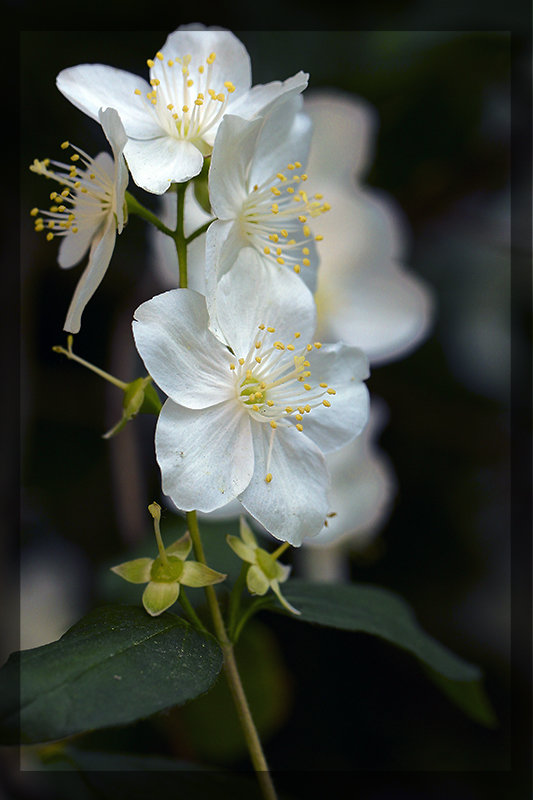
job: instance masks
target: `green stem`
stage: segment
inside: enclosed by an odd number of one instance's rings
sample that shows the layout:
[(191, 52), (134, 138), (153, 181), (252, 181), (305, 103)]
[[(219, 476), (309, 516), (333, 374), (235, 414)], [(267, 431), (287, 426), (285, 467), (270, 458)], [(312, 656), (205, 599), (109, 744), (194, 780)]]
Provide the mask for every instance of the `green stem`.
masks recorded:
[(60, 346), (54, 346), (51, 350), (63, 354), (68, 358), (87, 368), (107, 381), (124, 391), (127, 389), (128, 384), (120, 380), (73, 353), (72, 348), (72, 336), (68, 336), (68, 350)]
[(244, 588), (246, 580), (246, 575), (250, 565), (243, 562), (239, 575), (234, 585), (230, 595), (228, 610), (228, 634), (230, 639), (235, 642), (234, 632), (240, 607), (242, 592)]
[(173, 237), (174, 236), (174, 232), (161, 222), (159, 218), (148, 209), (143, 206), (136, 198), (127, 191), (126, 192), (125, 197), (126, 197), (128, 212), (130, 214), (135, 214), (150, 223), (156, 226), (161, 232)]
[(193, 607), (185, 594), (184, 587), (180, 585), (179, 601), (192, 624), (201, 631), (208, 634), (209, 632), (196, 613)]
[[(224, 670), (228, 684), (245, 738), (252, 763), (265, 800), (276, 800), (277, 796), (259, 738), (242, 684), (236, 661), (232, 642), (228, 638), (217, 597), (213, 585), (204, 587), (216, 634), (224, 656)], [(196, 559), (206, 565), (205, 556), (199, 530), (196, 512), (192, 511), (186, 514), (187, 522), (193, 545)]]
[(187, 288), (188, 283), (187, 270), (187, 243), (184, 234), (184, 216), (185, 194), (187, 183), (182, 183), (177, 185), (176, 194), (177, 192), (177, 219), (175, 232), (173, 234), (178, 259), (180, 288)]
[(202, 234), (207, 231), (207, 230), (214, 220), (212, 219), (205, 223), (186, 238), (186, 244), (189, 245), (195, 239)]
[(237, 642), (245, 625), (253, 615), (263, 608), (271, 605), (272, 601), (270, 597), (265, 598), (261, 597), (252, 602), (247, 608), (235, 626), (233, 631), (233, 635), (232, 639), (234, 644)]

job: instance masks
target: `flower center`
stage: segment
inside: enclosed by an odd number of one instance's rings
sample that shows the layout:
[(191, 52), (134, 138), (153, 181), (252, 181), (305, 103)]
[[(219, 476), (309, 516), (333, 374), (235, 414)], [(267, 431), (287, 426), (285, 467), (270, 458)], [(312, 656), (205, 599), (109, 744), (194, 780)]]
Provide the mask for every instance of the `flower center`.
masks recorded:
[(206, 156), (211, 150), (210, 145), (203, 141), (205, 134), (219, 122), (226, 109), (229, 95), (235, 91), (235, 87), (231, 81), (225, 81), (221, 87), (213, 83), (212, 66), (216, 59), (214, 52), (209, 55), (203, 64), (193, 65), (191, 54), (167, 60), (162, 52), (158, 52), (153, 59), (148, 59), (147, 64), (150, 69), (150, 84), (152, 88), (143, 98), (141, 90), (136, 89), (135, 94), (148, 104), (151, 113), (162, 128), (173, 138), (192, 140)]
[[(47, 230), (46, 240), (51, 240), (56, 236), (63, 236), (76, 233), (81, 229), (87, 228), (96, 229), (113, 208), (114, 198), (113, 176), (105, 170), (103, 161), (94, 160), (82, 150), (66, 141), (60, 147), (65, 150), (70, 147), (75, 151), (70, 157), (70, 164), (47, 159), (40, 161), (35, 158), (30, 170), (48, 178), (52, 178), (65, 188), (60, 192), (54, 191), (49, 195), (53, 203), (49, 210), (34, 208), (30, 212), (35, 218), (35, 231)], [(55, 167), (57, 171), (51, 170), (50, 166)]]
[(294, 333), (295, 342), (286, 344), (278, 340), (274, 340), (275, 328), (261, 323), (258, 327), (259, 332), (247, 355), (230, 364), (230, 368), (235, 374), (236, 397), (253, 419), (259, 422), (270, 424), (272, 431), (268, 456), (266, 480), (269, 484), (273, 477), (268, 471), (274, 433), (278, 425), (285, 427), (295, 426), (298, 431), (303, 431), (304, 416), (320, 405), (331, 407), (330, 397), (336, 394), (335, 390), (323, 382), (313, 384), (308, 356), (313, 350), (322, 348), (321, 342), (299, 344), (300, 333)]
[(261, 183), (247, 189), (248, 195), (243, 204), (240, 215), (241, 231), (245, 239), (259, 251), (279, 264), (284, 265), (299, 273), (302, 267), (311, 266), (311, 252), (312, 242), (323, 240), (321, 235), (313, 236), (308, 222), (309, 218), (319, 216), (330, 209), (330, 205), (323, 201), (323, 196), (319, 194), (309, 197), (302, 187), (308, 176), (299, 170), (303, 165), (297, 161), (287, 165), (286, 172), (277, 172)]

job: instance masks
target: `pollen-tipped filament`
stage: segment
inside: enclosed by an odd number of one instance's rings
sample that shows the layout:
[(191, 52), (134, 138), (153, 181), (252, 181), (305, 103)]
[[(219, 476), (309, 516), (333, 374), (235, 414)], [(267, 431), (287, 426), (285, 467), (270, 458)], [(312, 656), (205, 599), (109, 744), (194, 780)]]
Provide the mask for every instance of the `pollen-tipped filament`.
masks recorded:
[[(76, 234), (81, 229), (88, 226), (96, 230), (100, 221), (106, 217), (113, 205), (113, 176), (103, 168), (104, 161), (100, 158), (93, 159), (81, 149), (65, 141), (60, 145), (63, 150), (70, 148), (75, 151), (70, 157), (70, 163), (59, 162), (48, 158), (41, 160), (35, 159), (29, 170), (48, 178), (52, 179), (64, 187), (60, 192), (52, 191), (49, 196), (53, 203), (48, 210), (33, 208), (30, 213), (35, 218), (34, 223), (36, 232), (47, 231), (46, 238), (50, 240), (57, 236)], [(105, 159), (109, 158), (106, 154), (102, 154)]]
[(313, 241), (322, 241), (322, 235), (313, 236), (308, 219), (321, 215), (330, 209), (330, 205), (324, 201), (321, 194), (309, 196), (303, 186), (308, 177), (306, 173), (300, 171), (302, 164), (296, 161), (287, 165), (286, 172), (277, 172), (261, 183), (248, 187), (248, 195), (243, 204), (240, 216), (240, 224), (243, 237), (260, 252), (279, 264), (291, 268), (297, 273), (311, 265)]
[(323, 381), (317, 384), (313, 381), (310, 361), (308, 357), (311, 351), (321, 349), (321, 343), (299, 344), (300, 334), (294, 333), (294, 342), (284, 343), (275, 337), (275, 328), (260, 323), (257, 335), (246, 356), (229, 365), (235, 377), (236, 397), (254, 420), (270, 425), (271, 429), (267, 466), (266, 483), (272, 482), (272, 475), (268, 470), (275, 432), (278, 426), (294, 426), (299, 432), (304, 430), (305, 416), (320, 405), (329, 408), (336, 391)]
[(147, 64), (150, 69), (150, 80), (151, 90), (144, 95), (139, 88), (133, 92), (147, 105), (158, 123), (172, 137), (194, 141), (198, 147), (205, 134), (217, 124), (225, 112), (229, 97), (235, 90), (234, 84), (228, 79), (220, 85), (213, 83), (214, 79), (212, 66), (216, 59), (216, 54), (212, 53), (199, 65), (192, 64), (192, 55), (176, 56), (168, 60), (160, 50), (153, 59), (148, 59)]

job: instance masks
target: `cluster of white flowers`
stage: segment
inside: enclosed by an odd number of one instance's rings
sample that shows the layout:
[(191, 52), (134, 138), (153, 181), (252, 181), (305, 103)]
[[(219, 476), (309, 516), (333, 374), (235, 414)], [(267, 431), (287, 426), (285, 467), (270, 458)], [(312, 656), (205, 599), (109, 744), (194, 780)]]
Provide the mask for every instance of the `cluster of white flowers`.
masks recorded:
[[(192, 191), (186, 192), (185, 225), (191, 231), (206, 227), (189, 248), (187, 288), (179, 288), (178, 257), (173, 239), (157, 231), (153, 246), (166, 291), (143, 303), (134, 313), (134, 341), (150, 375), (167, 397), (157, 422), (155, 445), (164, 493), (180, 510), (224, 514), (244, 511), (275, 537), (296, 546), (307, 540), (327, 544), (376, 522), (394, 490), (390, 469), (375, 457), (362, 433), (369, 419), (368, 366), (404, 355), (427, 334), (432, 302), (427, 289), (401, 266), (403, 245), (397, 213), (388, 200), (356, 185), (367, 163), (371, 134), (368, 110), (348, 97), (329, 95), (303, 99), (309, 76), (301, 71), (287, 80), (252, 86), (250, 60), (242, 43), (230, 31), (188, 24), (169, 35), (161, 50), (148, 60), (149, 81), (106, 65), (84, 64), (63, 70), (57, 77), (57, 88), (78, 108), (101, 123), (114, 152), (114, 164), (105, 153), (93, 160), (77, 148), (61, 174), (49, 168), (56, 162), (36, 161), (33, 169), (65, 185), (49, 212), (34, 211), (37, 229), (63, 237), (58, 263), (65, 268), (78, 263), (90, 247), (89, 261), (72, 302), (64, 329), (77, 333), (83, 311), (109, 265), (116, 237), (125, 224), (127, 173), (140, 188), (162, 197), (162, 220), (176, 213), (176, 186), (200, 178), (208, 167), (209, 212), (199, 206)], [(381, 490), (359, 492), (354, 480), (365, 486), (361, 463), (374, 470)], [(322, 339), (340, 339), (337, 344), (323, 344)]]

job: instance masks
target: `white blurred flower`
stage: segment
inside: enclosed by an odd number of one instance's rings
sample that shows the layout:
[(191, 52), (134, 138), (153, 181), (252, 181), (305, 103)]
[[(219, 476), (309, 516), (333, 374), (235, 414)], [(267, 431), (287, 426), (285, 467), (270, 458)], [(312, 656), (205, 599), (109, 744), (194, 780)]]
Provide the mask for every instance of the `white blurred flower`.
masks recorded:
[(42, 161), (34, 160), (30, 170), (58, 182), (63, 188), (61, 192), (52, 192), (50, 198), (54, 204), (49, 211), (34, 208), (31, 213), (35, 218), (35, 230), (47, 232), (47, 239), (61, 238), (58, 256), (59, 265), (65, 269), (77, 265), (89, 249), (88, 263), (79, 281), (69, 308), (63, 329), (70, 333), (76, 333), (80, 331), (82, 313), (105, 275), (113, 253), (117, 232), (121, 233), (127, 217), (125, 194), (128, 181), (128, 174), (123, 155), (126, 136), (117, 112), (112, 108), (98, 110), (98, 118), (113, 151), (113, 158), (106, 152), (101, 153), (93, 159), (83, 151), (67, 142), (62, 143), (63, 150), (72, 147), (75, 151), (68, 164), (47, 159)]
[(321, 191), (328, 199), (332, 209), (321, 220), (321, 232), (324, 238), (318, 275), (317, 294), (319, 335), (326, 339), (339, 339), (362, 348), (368, 354), (371, 365), (382, 364), (406, 355), (428, 335), (432, 317), (433, 301), (431, 291), (420, 279), (404, 267), (406, 230), (402, 216), (390, 197), (360, 184), (369, 165), (376, 126), (375, 111), (365, 103), (341, 92), (323, 91), (305, 96), (304, 109), (313, 121), (314, 129), (308, 166), (310, 192)]
[(224, 115), (229, 112), (250, 118), (263, 111), (282, 94), (305, 90), (308, 76), (301, 71), (283, 83), (278, 81), (252, 87), (250, 58), (244, 46), (232, 32), (223, 29), (195, 24), (182, 26), (168, 36), (161, 50), (147, 62), (150, 72), (149, 82), (123, 70), (100, 64), (82, 64), (62, 70), (57, 77), (57, 87), (76, 107), (97, 120), (100, 106), (111, 106), (117, 109), (124, 125), (128, 139), (125, 149), (125, 157), (135, 183), (149, 192), (161, 194), (167, 190), (172, 182), (184, 182), (200, 173), (205, 156), (211, 153), (217, 129)]

